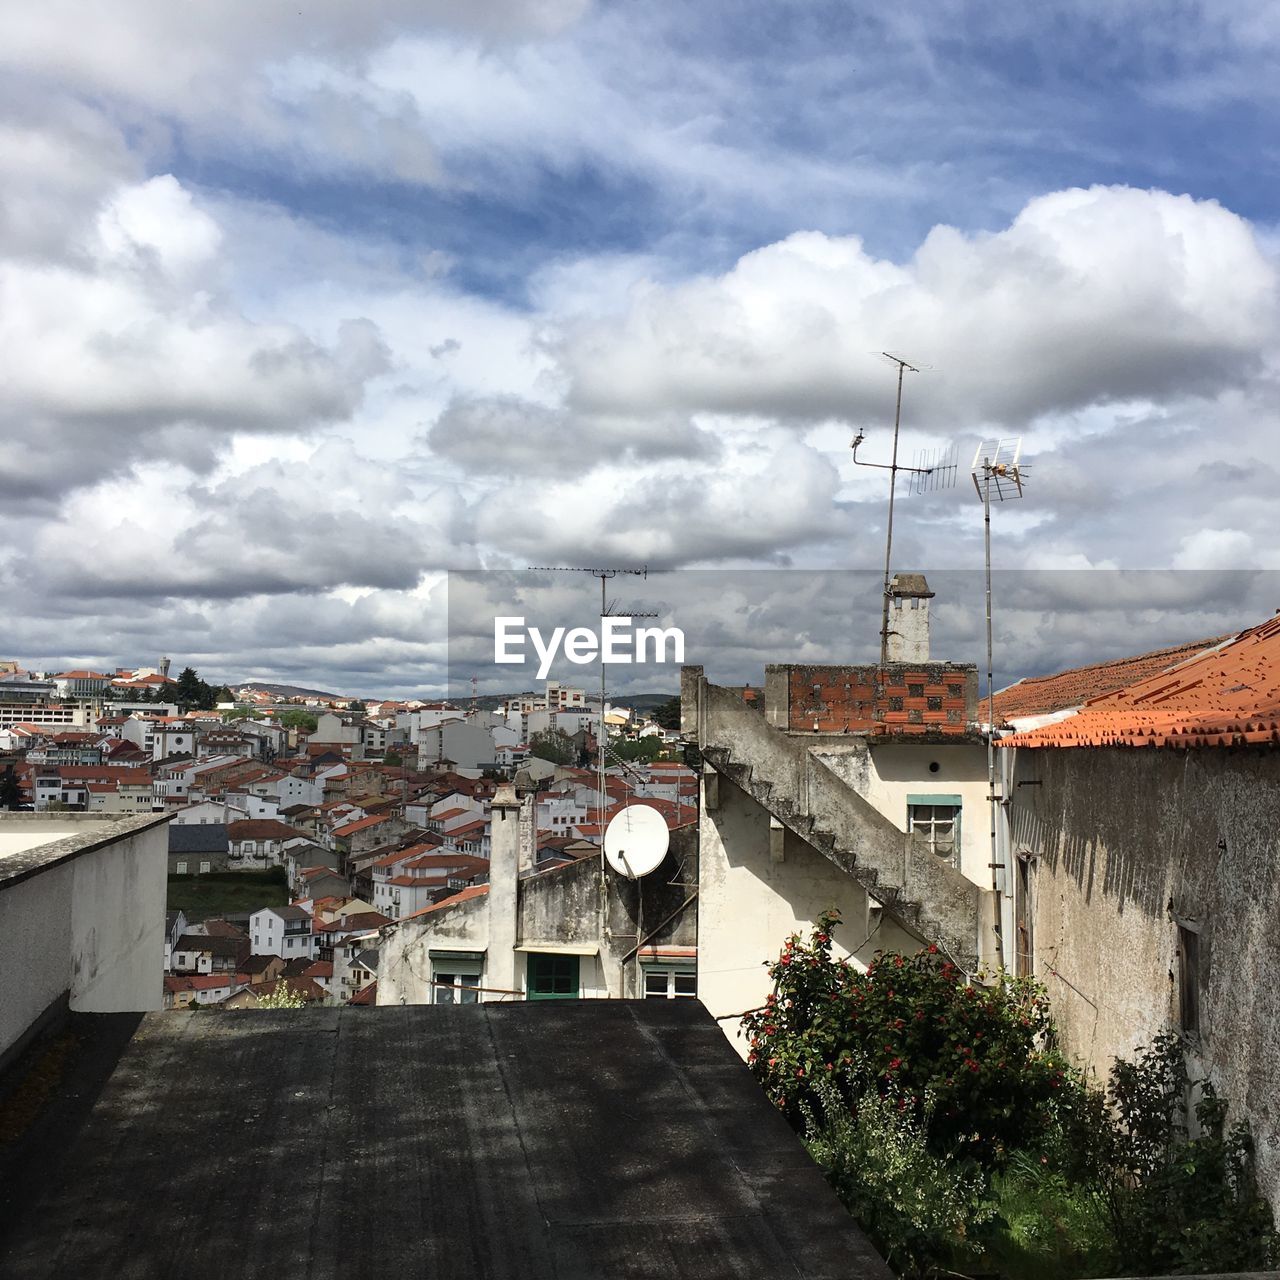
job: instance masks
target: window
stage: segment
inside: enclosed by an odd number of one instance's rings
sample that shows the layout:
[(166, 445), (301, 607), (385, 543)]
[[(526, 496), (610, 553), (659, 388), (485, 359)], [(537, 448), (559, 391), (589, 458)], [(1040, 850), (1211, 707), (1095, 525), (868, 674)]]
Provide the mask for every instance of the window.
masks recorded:
[(175, 869), (175, 873), (178, 875), (186, 875), (188, 871), (188, 865), (186, 861), (177, 861)]
[(1034, 962), (1034, 864), (1031, 854), (1024, 852), (1018, 854), (1015, 906), (1016, 938), (1016, 976), (1031, 976), (1035, 973)]
[(555, 999), (575, 999), (579, 997), (580, 958), (575, 955), (541, 954), (531, 954), (528, 959), (527, 982), (527, 999), (532, 1000)]
[(211, 869), (211, 863), (208, 861), (200, 861), (200, 873), (202, 874), (209, 873)]
[(692, 970), (678, 969), (673, 967), (664, 966), (660, 967), (645, 967), (644, 972), (644, 999), (653, 999), (695, 998), (697, 993), (696, 986), (696, 973)]
[(1178, 929), (1179, 1015), (1181, 1032), (1190, 1036), (1198, 1036), (1200, 1032), (1200, 935), (1191, 928), (1179, 924)]
[(465, 961), (446, 961), (433, 966), (433, 1002), (437, 1004), (475, 1003), (479, 1000), (480, 973), (479, 968)]
[(908, 795), (907, 830), (921, 836), (935, 855), (955, 863), (960, 846), (961, 808), (961, 796)]

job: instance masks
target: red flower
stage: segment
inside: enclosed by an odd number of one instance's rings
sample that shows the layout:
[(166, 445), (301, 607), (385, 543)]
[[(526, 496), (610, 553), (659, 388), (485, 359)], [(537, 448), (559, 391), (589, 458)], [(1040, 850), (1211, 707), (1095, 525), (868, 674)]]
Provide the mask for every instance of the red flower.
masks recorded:
[(901, 1064), (901, 1059), (896, 1057), (889, 1062), (889, 1070), (895, 1070), (899, 1068)]
[(796, 1068), (795, 1074), (797, 1078), (802, 1078), (805, 1073), (803, 1068)]
[(935, 944), (930, 943), (926, 949), (928, 954), (937, 954), (939, 949)]

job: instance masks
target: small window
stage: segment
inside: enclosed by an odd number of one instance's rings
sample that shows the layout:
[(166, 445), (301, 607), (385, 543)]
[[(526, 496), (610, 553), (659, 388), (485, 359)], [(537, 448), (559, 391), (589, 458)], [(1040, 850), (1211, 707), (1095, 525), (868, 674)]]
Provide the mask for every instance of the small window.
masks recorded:
[(960, 846), (961, 804), (952, 802), (941, 803), (935, 801), (922, 803), (908, 801), (908, 830), (920, 836), (928, 845), (931, 851), (938, 856), (954, 863)]
[(696, 973), (692, 970), (682, 970), (664, 966), (662, 967), (647, 967), (644, 971), (644, 999), (657, 999), (695, 998), (697, 993), (696, 986)]
[(186, 861), (178, 861), (176, 864), (175, 873), (178, 875), (186, 875), (188, 872), (188, 865)]
[(211, 863), (208, 861), (201, 861), (200, 866), (200, 873), (203, 874), (211, 872)]
[(479, 970), (460, 972), (443, 969), (435, 969), (433, 973), (434, 1004), (478, 1003), (480, 980)]
[(1194, 930), (1180, 925), (1178, 931), (1179, 989), (1179, 1008), (1180, 1028), (1185, 1035), (1198, 1036), (1200, 1031), (1200, 937)]
[(579, 974), (580, 958), (575, 955), (531, 954), (528, 961), (528, 996), (529, 1000), (552, 999), (575, 999), (579, 997)]

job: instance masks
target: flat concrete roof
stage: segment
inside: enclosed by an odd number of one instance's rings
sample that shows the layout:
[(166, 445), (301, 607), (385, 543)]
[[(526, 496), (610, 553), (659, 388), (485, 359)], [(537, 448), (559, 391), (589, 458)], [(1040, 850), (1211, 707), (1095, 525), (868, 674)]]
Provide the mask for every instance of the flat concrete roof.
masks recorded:
[[(890, 1274), (705, 1010), (695, 1001), (582, 1001), (578, 1002), (150, 1014), (138, 1021), (93, 1109), (70, 1122), (42, 1116), (29, 1136), (28, 1186), (0, 1196), (0, 1276), (31, 1277), (65, 1274), (222, 1280), (265, 1276), (344, 1280), (355, 1275), (423, 1275), (438, 1280), (660, 1280), (889, 1279)], [(82, 1087), (64, 1105), (84, 1107)]]
[(107, 844), (169, 821), (168, 814), (125, 815), (70, 812), (0, 812), (0, 890), (52, 866), (90, 852)]

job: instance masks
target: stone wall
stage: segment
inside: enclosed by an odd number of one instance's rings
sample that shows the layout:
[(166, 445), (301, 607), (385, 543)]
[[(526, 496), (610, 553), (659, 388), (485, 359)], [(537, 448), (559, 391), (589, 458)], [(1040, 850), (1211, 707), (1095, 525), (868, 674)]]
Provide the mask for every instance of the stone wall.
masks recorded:
[[(1018, 750), (1011, 814), (1014, 852), (1032, 855), (1024, 873), (1030, 891), (1034, 968), (1048, 988), (1068, 1053), (1104, 1078), (1113, 1060), (1181, 1022), (1181, 988), (1188, 979), (1199, 985), (1199, 1028), (1191, 1064), (1208, 1072), (1236, 1115), (1249, 1120), (1258, 1149), (1259, 1171), (1272, 1202), (1280, 1210), (1280, 755), (1248, 749), (1171, 750), (1112, 748)], [(1186, 980), (1180, 942), (1189, 931), (1197, 937), (1194, 973)]]

